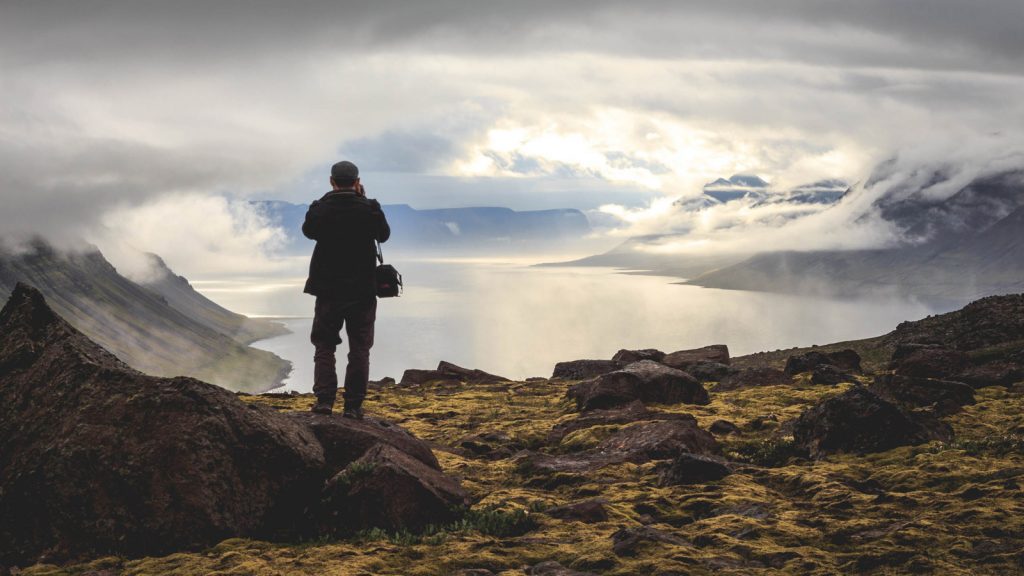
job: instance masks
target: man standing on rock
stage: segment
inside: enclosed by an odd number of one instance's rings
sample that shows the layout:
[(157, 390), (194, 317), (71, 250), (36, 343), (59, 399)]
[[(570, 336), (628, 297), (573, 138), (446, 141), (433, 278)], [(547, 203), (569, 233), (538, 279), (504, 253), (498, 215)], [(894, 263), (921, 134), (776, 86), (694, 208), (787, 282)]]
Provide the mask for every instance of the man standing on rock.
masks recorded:
[(378, 201), (367, 197), (360, 180), (358, 168), (351, 162), (343, 161), (332, 165), (330, 181), (332, 190), (309, 206), (302, 229), (304, 236), (316, 241), (304, 292), (316, 296), (311, 342), (314, 346), (314, 391), (316, 402), (311, 411), (330, 415), (336, 398), (338, 383), (335, 354), (336, 348), (342, 341), (340, 331), (344, 326), (349, 340), (349, 353), (344, 385), (344, 416), (361, 420), (369, 373), (369, 353), (373, 343), (377, 303), (375, 274), (376, 266), (376, 241), (384, 242), (390, 237), (390, 227)]

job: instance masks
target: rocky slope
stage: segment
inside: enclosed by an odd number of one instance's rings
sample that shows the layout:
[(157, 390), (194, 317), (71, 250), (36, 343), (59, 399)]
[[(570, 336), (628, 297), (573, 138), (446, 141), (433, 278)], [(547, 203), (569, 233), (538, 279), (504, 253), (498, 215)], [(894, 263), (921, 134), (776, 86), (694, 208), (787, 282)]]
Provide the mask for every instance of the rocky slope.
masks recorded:
[[(683, 351), (623, 350), (612, 358), (560, 363), (551, 378), (513, 383), (447, 364), (372, 388), (367, 406), (376, 415), (400, 425), (432, 446), (439, 470), (460, 478), (472, 504), (464, 518), (410, 532), (392, 529), (384, 506), (368, 509), (350, 498), (345, 510), (383, 510), (370, 523), (384, 527), (313, 540), (233, 538), (200, 551), (131, 559), (120, 555), (85, 555), (76, 563), (25, 567), (24, 574), (299, 574), (508, 575), (653, 574), (1009, 574), (1024, 571), (1024, 384), (1024, 343), (1021, 339), (1024, 295), (986, 299), (956, 313), (904, 324), (891, 334), (873, 340), (870, 358), (845, 345), (734, 359), (723, 345)], [(241, 396), (246, 404), (288, 413), (309, 409), (310, 395)], [(337, 480), (341, 487), (385, 485), (380, 476), (359, 484), (367, 468), (350, 464), (350, 477)], [(383, 447), (371, 451), (386, 471), (404, 459)], [(416, 494), (415, 501), (439, 491), (382, 488), (377, 497)], [(339, 437), (322, 431), (315, 435), (325, 450)], [(297, 413), (290, 422), (312, 417)]]
[(134, 371), (58, 317), (38, 291), (19, 283), (0, 317), (0, 565), (23, 564), (37, 559), (64, 560), (85, 555), (116, 553), (128, 556), (163, 554), (213, 545), (226, 538), (244, 536), (293, 540), (330, 534), (346, 534), (363, 527), (421, 528), (429, 522), (455, 519), (467, 498), (456, 480), (443, 475), (430, 448), (398, 427), (378, 420), (354, 421), (308, 413), (283, 415), (263, 406), (244, 403), (227, 390), (190, 378), (157, 378)]
[(9, 296), (17, 282), (26, 282), (38, 288), (62, 317), (131, 366), (146, 373), (164, 376), (184, 375), (202, 379), (235, 390), (261, 391), (276, 387), (291, 369), (290, 363), (271, 353), (249, 347), (252, 341), (288, 332), (282, 325), (262, 320), (253, 320), (226, 310), (197, 293), (185, 279), (173, 273), (158, 257), (152, 256), (153, 270), (150, 281), (140, 284), (123, 277), (95, 248), (79, 253), (60, 253), (40, 240), (19, 252), (0, 250), (0, 299)]

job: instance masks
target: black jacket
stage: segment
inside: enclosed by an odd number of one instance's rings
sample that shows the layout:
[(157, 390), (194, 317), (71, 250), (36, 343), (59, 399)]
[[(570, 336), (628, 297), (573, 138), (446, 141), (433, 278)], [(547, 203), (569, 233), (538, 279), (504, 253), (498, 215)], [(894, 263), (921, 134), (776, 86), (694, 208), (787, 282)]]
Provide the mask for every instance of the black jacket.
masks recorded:
[(331, 191), (309, 206), (302, 228), (303, 235), (317, 242), (310, 263), (309, 273), (304, 292), (315, 295), (336, 299), (359, 299), (376, 296), (375, 270), (376, 266), (376, 253), (375, 240), (384, 242), (390, 237), (390, 228), (378, 201), (357, 195), (351, 191)]

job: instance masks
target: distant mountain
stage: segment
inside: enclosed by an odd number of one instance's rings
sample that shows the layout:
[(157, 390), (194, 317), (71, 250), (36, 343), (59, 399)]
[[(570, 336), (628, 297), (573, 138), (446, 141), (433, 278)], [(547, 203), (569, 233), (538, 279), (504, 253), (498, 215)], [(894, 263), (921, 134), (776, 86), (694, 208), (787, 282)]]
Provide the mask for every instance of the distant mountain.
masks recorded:
[[(580, 210), (566, 209), (531, 211), (519, 211), (498, 207), (478, 207), (418, 210), (404, 204), (382, 206), (392, 228), (392, 236), (387, 245), (415, 251), (496, 249), (551, 246), (552, 243), (577, 240), (592, 232), (586, 216)], [(308, 253), (314, 244), (302, 235), (301, 228), (308, 206), (278, 201), (255, 201), (254, 204), (287, 233), (289, 241), (288, 250), (294, 253)]]
[(155, 271), (154, 280), (142, 285), (125, 278), (95, 248), (78, 253), (59, 253), (43, 241), (35, 241), (23, 251), (0, 250), (0, 300), (6, 299), (20, 280), (38, 288), (57, 311), (77, 328), (135, 369), (157, 376), (194, 376), (234, 390), (261, 391), (277, 387), (291, 369), (290, 363), (271, 353), (249, 347), (252, 341), (288, 332), (281, 324), (247, 318), (224, 309), (196, 292), (185, 279), (171, 272), (158, 257), (151, 256)]
[[(764, 253), (723, 269), (710, 271), (692, 280), (696, 285), (730, 289), (850, 295), (876, 291), (891, 291), (932, 299), (962, 301), (989, 295), (1024, 290), (1024, 173), (1012, 171), (973, 181), (948, 198), (935, 199), (917, 189), (892, 191), (875, 202), (875, 208), (909, 240), (906, 244), (888, 249), (868, 250)], [(942, 175), (937, 173), (930, 183), (941, 181)]]
[(828, 179), (802, 185), (787, 191), (770, 190), (768, 182), (757, 176), (737, 174), (727, 179), (719, 178), (704, 185), (703, 196), (720, 203), (725, 203), (743, 199), (751, 201), (754, 206), (766, 204), (786, 203), (803, 204), (833, 204), (843, 197), (850, 187), (847, 182), (837, 179)]

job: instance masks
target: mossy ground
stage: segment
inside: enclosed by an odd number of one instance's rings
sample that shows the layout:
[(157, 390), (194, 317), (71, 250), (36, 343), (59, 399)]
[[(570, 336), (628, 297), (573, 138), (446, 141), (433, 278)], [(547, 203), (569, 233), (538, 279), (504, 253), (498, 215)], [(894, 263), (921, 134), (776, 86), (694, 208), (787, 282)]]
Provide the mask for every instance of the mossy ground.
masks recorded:
[[(141, 559), (104, 558), (62, 568), (38, 565), (24, 574), (323, 574), (346, 575), (379, 574), (425, 575), (451, 574), (467, 568), (485, 568), (497, 574), (523, 574), (523, 568), (549, 559), (579, 570), (621, 575), (692, 574), (1024, 574), (1024, 454), (1021, 449), (1023, 395), (998, 387), (978, 391), (978, 403), (949, 418), (958, 439), (949, 445), (934, 443), (864, 456), (843, 455), (812, 463), (793, 455), (783, 424), (818, 400), (847, 387), (820, 387), (807, 383), (716, 393), (711, 385), (712, 403), (706, 406), (660, 406), (655, 408), (693, 414), (704, 428), (720, 418), (736, 423), (741, 431), (721, 440), (725, 456), (746, 462), (724, 480), (702, 485), (658, 487), (657, 463), (613, 465), (585, 475), (523, 477), (510, 459), (492, 461), (442, 449), (478, 433), (504, 432), (514, 447), (561, 451), (590, 447), (611, 431), (597, 428), (570, 435), (558, 446), (546, 445), (545, 437), (555, 423), (576, 416), (571, 404), (563, 398), (569, 382), (537, 382), (485, 385), (429, 385), (412, 389), (389, 388), (371, 393), (367, 406), (372, 414), (400, 423), (419, 437), (432, 442), (444, 470), (460, 477), (480, 510), (511, 511), (529, 515), (537, 527), (518, 535), (505, 535), (488, 524), (470, 522), (422, 538), (371, 533), (352, 540), (285, 543), (232, 539), (204, 551)], [(612, 534), (621, 528), (645, 524), (682, 538), (687, 544), (652, 543), (641, 546), (633, 556), (617, 556), (612, 550)], [(610, 519), (592, 524), (555, 519), (543, 513), (545, 508), (596, 497), (605, 499)], [(284, 410), (308, 410), (311, 397), (284, 399), (246, 397)]]

